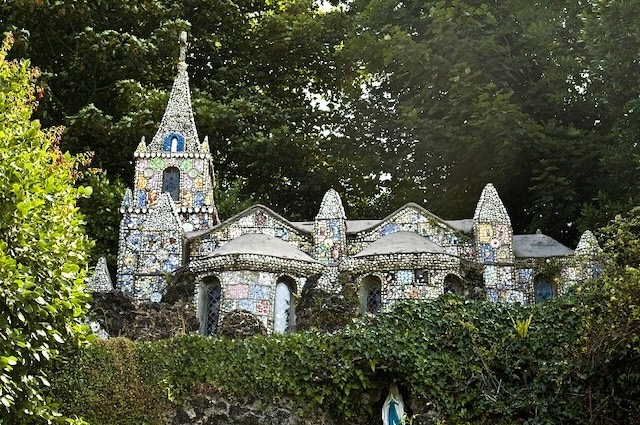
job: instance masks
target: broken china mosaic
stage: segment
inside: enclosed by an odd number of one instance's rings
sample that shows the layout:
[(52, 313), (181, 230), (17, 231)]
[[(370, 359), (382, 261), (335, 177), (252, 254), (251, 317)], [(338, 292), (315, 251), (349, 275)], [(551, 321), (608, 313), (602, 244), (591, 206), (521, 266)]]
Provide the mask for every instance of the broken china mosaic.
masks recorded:
[[(534, 302), (536, 298), (536, 275), (539, 262), (516, 258), (512, 228), (508, 214), (494, 187), (489, 183), (482, 192), (472, 220), (459, 220), (456, 225), (442, 220), (416, 204), (408, 204), (386, 218), (364, 228), (364, 222), (348, 221), (339, 194), (331, 188), (325, 195), (313, 222), (290, 222), (264, 206), (254, 206), (222, 223), (218, 220), (213, 193), (213, 168), (207, 139), (199, 141), (193, 115), (183, 46), (178, 71), (162, 121), (149, 146), (143, 140), (134, 154), (135, 178), (131, 189), (127, 190), (122, 202), (116, 289), (129, 294), (139, 301), (159, 301), (164, 293), (167, 275), (182, 267), (193, 265), (198, 276), (216, 275), (220, 283), (219, 320), (233, 310), (246, 310), (257, 316), (271, 332), (273, 325), (277, 281), (284, 274), (295, 274), (293, 292), (299, 291), (307, 278), (316, 273), (320, 274), (319, 287), (331, 292), (341, 291), (339, 273), (348, 272), (358, 282), (372, 273), (381, 279), (381, 302), (385, 309), (402, 299), (433, 299), (453, 287), (447, 276), (463, 281), (463, 263), (476, 264), (481, 270), (487, 299), (496, 302)], [(245, 234), (262, 234), (280, 239), (311, 258), (305, 262), (283, 257), (277, 252), (262, 258), (228, 256), (212, 259), (218, 249)], [(568, 282), (551, 288), (559, 295), (575, 282), (598, 275), (598, 247), (594, 235), (585, 233), (574, 253), (563, 258), (556, 279)], [(445, 252), (388, 253), (384, 255), (353, 258), (371, 244), (396, 232), (414, 232), (441, 247)], [(102, 277), (92, 283), (97, 288), (107, 288), (106, 278)], [(538, 286), (538, 292), (548, 294), (550, 282)]]

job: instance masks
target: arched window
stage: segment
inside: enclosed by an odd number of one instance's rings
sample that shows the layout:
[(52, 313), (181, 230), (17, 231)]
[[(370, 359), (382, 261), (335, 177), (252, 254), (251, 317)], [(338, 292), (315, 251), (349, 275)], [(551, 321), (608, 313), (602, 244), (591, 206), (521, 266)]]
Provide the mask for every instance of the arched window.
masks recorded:
[(295, 317), (294, 305), (292, 298), (292, 292), (295, 288), (295, 281), (289, 277), (283, 276), (277, 280), (276, 284), (274, 313), (274, 332), (279, 333), (288, 333), (292, 331), (294, 325)]
[(184, 150), (185, 141), (184, 136), (178, 133), (170, 133), (165, 137), (163, 145), (163, 150), (166, 152), (183, 152)]
[(364, 313), (369, 313), (376, 314), (380, 311), (382, 306), (381, 291), (382, 287), (380, 277), (369, 275), (362, 279), (362, 284), (360, 294), (361, 311)]
[(457, 276), (449, 274), (445, 277), (444, 284), (444, 293), (451, 293), (457, 295), (463, 295), (463, 289), (461, 280)]
[(556, 295), (556, 289), (555, 285), (546, 278), (538, 277), (534, 282), (534, 288), (535, 302), (538, 303), (543, 302), (552, 297)]
[(201, 283), (203, 290), (203, 295), (202, 304), (204, 308), (203, 315), (203, 330), (205, 335), (212, 335), (215, 331), (218, 324), (220, 311), (221, 299), (221, 286), (218, 278), (214, 276), (206, 276)]
[(163, 175), (162, 188), (162, 192), (168, 192), (174, 201), (180, 201), (180, 172), (178, 168), (174, 167), (169, 167), (164, 170)]

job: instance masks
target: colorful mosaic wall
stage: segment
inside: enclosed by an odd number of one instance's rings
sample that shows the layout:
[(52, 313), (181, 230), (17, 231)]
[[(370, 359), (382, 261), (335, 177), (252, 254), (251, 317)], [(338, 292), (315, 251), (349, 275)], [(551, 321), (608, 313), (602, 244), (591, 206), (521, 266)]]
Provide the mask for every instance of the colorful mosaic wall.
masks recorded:
[(324, 196), (317, 215), (314, 222), (313, 237), (313, 252), (312, 256), (321, 263), (327, 266), (321, 276), (318, 282), (318, 288), (330, 292), (336, 292), (340, 291), (338, 280), (339, 270), (338, 266), (343, 260), (346, 254), (347, 247), (346, 222), (346, 216), (340, 196), (334, 189), (330, 189)]
[(181, 223), (174, 206), (168, 194), (163, 194), (158, 201), (156, 206), (146, 213), (137, 214), (122, 210), (123, 216), (120, 228), (120, 238), (118, 262), (118, 284), (121, 291), (131, 295), (139, 300), (145, 300), (160, 301), (166, 285), (164, 274), (172, 272), (182, 265), (183, 235)]
[(323, 264), (335, 266), (340, 262), (345, 254), (346, 246), (346, 215), (339, 194), (331, 188), (324, 196), (318, 213), (314, 223), (314, 258)]
[(270, 235), (292, 244), (302, 251), (308, 253), (311, 251), (311, 244), (309, 238), (300, 230), (293, 227), (275, 213), (267, 208), (262, 206), (257, 206), (227, 221), (224, 226), (219, 226), (203, 236), (193, 240), (190, 245), (190, 256), (194, 259), (202, 258), (210, 255), (218, 248), (226, 242), (234, 239), (242, 235), (254, 233)]
[(417, 205), (410, 204), (392, 216), (382, 221), (372, 229), (358, 233), (348, 244), (347, 251), (349, 255), (354, 255), (361, 251), (373, 242), (384, 236), (400, 231), (410, 231), (415, 232), (429, 239), (445, 249), (447, 253), (470, 259), (475, 257), (471, 241), (461, 233), (454, 230), (427, 211)]
[(482, 192), (473, 217), (473, 228), (477, 262), (484, 265), (484, 271), (483, 276), (488, 300), (495, 302), (525, 302), (525, 291), (523, 286), (517, 283), (515, 277), (513, 243), (513, 232), (508, 214), (496, 190), (493, 185), (487, 184)]
[(383, 310), (389, 310), (396, 303), (400, 301), (413, 299), (430, 300), (436, 298), (444, 293), (444, 280), (446, 276), (452, 274), (451, 271), (422, 269), (407, 270), (386, 271), (383, 286), (382, 296), (383, 302)]
[[(235, 310), (245, 310), (255, 315), (264, 325), (270, 334), (273, 329), (275, 294), (276, 283), (282, 274), (257, 271), (229, 271), (216, 274), (220, 282), (222, 290), (222, 298), (220, 308), (220, 321), (229, 313)], [(304, 279), (294, 279), (298, 287), (303, 287)], [(202, 300), (202, 291), (199, 287), (199, 299)], [(200, 301), (199, 309), (202, 309), (202, 301)]]
[(145, 210), (154, 204), (167, 184), (163, 179), (168, 169), (176, 173), (175, 183), (178, 187), (178, 198), (175, 203), (186, 231), (190, 231), (210, 228), (216, 223), (213, 196), (212, 180), (209, 174), (209, 167), (210, 155), (202, 153), (169, 153), (154, 155), (142, 152), (136, 152), (136, 176), (134, 189), (128, 209), (136, 209)]

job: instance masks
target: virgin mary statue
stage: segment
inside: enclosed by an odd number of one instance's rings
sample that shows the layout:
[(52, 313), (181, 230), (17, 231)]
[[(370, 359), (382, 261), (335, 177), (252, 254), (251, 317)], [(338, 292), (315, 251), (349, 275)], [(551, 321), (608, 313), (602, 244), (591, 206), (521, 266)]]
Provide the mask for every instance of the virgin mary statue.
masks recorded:
[(388, 395), (384, 403), (382, 411), (382, 419), (384, 425), (401, 425), (404, 414), (404, 404), (402, 396), (399, 392), (396, 384), (394, 383), (390, 385), (390, 386)]

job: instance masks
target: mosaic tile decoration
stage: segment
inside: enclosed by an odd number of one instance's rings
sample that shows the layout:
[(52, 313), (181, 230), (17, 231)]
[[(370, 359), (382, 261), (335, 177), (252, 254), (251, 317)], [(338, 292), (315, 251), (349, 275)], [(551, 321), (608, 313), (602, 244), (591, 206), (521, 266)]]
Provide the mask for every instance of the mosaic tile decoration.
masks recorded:
[[(165, 276), (182, 267), (195, 274), (198, 282), (208, 276), (216, 276), (220, 283), (220, 293), (214, 297), (221, 313), (208, 315), (222, 321), (226, 314), (237, 309), (245, 309), (260, 318), (270, 333), (273, 329), (276, 281), (284, 274), (295, 280), (297, 294), (311, 275), (319, 274), (318, 287), (337, 294), (341, 289), (340, 273), (350, 273), (356, 280), (372, 274), (381, 278), (380, 299), (383, 310), (402, 299), (431, 299), (443, 293), (447, 277), (461, 278), (461, 261), (471, 262), (482, 266), (487, 298), (494, 302), (535, 302), (536, 269), (541, 263), (515, 257), (510, 217), (494, 186), (487, 183), (480, 196), (472, 219), (445, 221), (416, 204), (408, 204), (379, 221), (368, 221), (367, 228), (348, 234), (345, 210), (338, 192), (332, 189), (325, 193), (314, 221), (292, 223), (263, 205), (256, 205), (220, 223), (213, 195), (214, 171), (207, 138), (200, 142), (193, 115), (186, 61), (186, 34), (181, 39), (180, 62), (164, 115), (157, 131), (148, 145), (143, 137), (134, 153), (135, 175), (132, 187), (126, 190), (122, 201), (116, 288), (141, 301), (160, 301), (166, 287)], [(601, 253), (593, 233), (585, 231), (574, 254), (562, 258), (557, 291), (560, 295), (576, 283), (595, 276), (601, 271)], [(395, 241), (381, 255), (362, 255), (362, 251), (381, 238), (398, 232), (414, 232), (442, 248), (420, 253), (416, 250), (396, 251)], [(270, 244), (286, 243), (276, 255), (264, 254), (226, 253), (225, 244), (248, 234), (268, 235), (280, 240)], [(107, 265), (99, 261), (96, 271), (87, 284), (95, 290), (107, 290), (110, 280), (104, 274)], [(202, 289), (194, 301), (203, 315)], [(250, 238), (254, 248), (259, 238)], [(289, 250), (287, 243), (299, 251)]]
[(183, 137), (185, 151), (193, 151), (198, 149), (200, 145), (192, 109), (189, 79), (187, 72), (186, 55), (186, 32), (181, 35), (181, 46), (180, 61), (178, 67), (178, 73), (175, 79), (168, 103), (159, 128), (152, 140), (149, 147), (150, 150), (158, 152), (164, 151), (166, 137), (175, 133)]
[(105, 257), (100, 257), (95, 268), (94, 272), (88, 280), (87, 279), (86, 285), (89, 290), (93, 292), (110, 292), (114, 290), (113, 285)]
[(441, 220), (418, 205), (409, 204), (385, 219), (372, 229), (359, 232), (355, 237), (348, 241), (347, 248), (348, 255), (355, 255), (380, 238), (399, 231), (412, 231), (428, 238), (435, 243), (444, 248), (447, 253), (464, 257), (473, 258), (473, 245), (461, 237), (461, 233), (455, 230)]
[[(224, 271), (216, 274), (222, 288), (222, 296), (220, 308), (220, 321), (228, 314), (235, 310), (245, 310), (256, 315), (270, 333), (273, 329), (275, 311), (276, 283), (283, 274), (260, 271), (253, 271), (243, 270), (241, 271)], [(206, 312), (201, 310), (206, 307), (201, 298), (203, 294), (201, 284), (197, 283), (197, 298), (202, 300), (196, 303), (198, 310), (198, 318), (206, 317)], [(296, 282), (297, 293), (299, 293), (304, 284), (304, 279), (286, 276)], [(212, 276), (208, 271), (198, 276), (196, 281), (200, 282), (204, 276)]]
[(182, 265), (182, 246), (183, 236), (181, 220), (169, 195), (165, 193), (161, 195), (159, 199), (154, 206), (144, 213), (133, 213), (123, 210), (123, 217), (120, 228), (120, 243), (117, 272), (119, 290), (132, 296), (137, 300), (141, 301), (160, 300), (166, 284), (163, 274), (173, 272)]
[(199, 259), (211, 255), (218, 248), (227, 242), (245, 234), (265, 234), (279, 238), (292, 244), (302, 251), (310, 255), (312, 243), (309, 236), (299, 229), (294, 228), (291, 224), (271, 210), (261, 205), (257, 205), (227, 220), (191, 242), (190, 247), (190, 258)]

